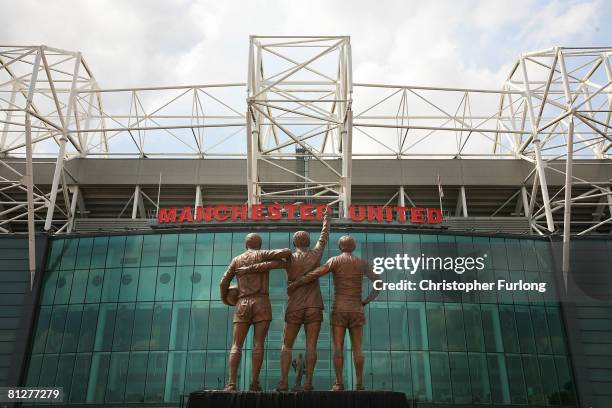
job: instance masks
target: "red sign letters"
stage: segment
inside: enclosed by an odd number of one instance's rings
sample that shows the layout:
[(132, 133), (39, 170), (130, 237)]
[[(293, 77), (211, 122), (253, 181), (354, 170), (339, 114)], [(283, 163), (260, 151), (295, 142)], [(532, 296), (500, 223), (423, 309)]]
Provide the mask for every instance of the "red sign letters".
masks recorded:
[[(296, 220), (313, 221), (322, 220), (326, 204), (252, 204), (250, 211), (247, 205), (231, 205), (219, 204), (217, 205), (178, 208), (176, 207), (160, 208), (158, 214), (158, 224), (190, 223), (267, 221), (292, 221)], [(407, 207), (372, 205), (351, 205), (349, 209), (349, 219), (355, 222), (366, 222), (370, 223), (393, 222), (419, 224), (438, 224), (443, 220), (442, 212), (437, 208)]]

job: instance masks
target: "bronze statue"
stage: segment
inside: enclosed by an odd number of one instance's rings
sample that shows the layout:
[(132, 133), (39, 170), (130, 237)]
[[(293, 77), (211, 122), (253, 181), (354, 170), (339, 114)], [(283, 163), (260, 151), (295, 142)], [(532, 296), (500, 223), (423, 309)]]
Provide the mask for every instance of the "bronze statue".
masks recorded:
[[(291, 253), (290, 249), (272, 250), (261, 250), (261, 237), (257, 234), (251, 233), (246, 236), (245, 243), (246, 251), (233, 258), (220, 283), (221, 298), (224, 303), (233, 306), (235, 301), (235, 305), (233, 321), (233, 340), (229, 358), (230, 375), (225, 391), (236, 391), (236, 378), (241, 358), (242, 348), (250, 326), (254, 326), (252, 357), (252, 378), (249, 390), (254, 391), (261, 391), (258, 379), (264, 356), (264, 344), (272, 316), (269, 298), (269, 269), (256, 274), (244, 274), (237, 272), (238, 268), (266, 261), (281, 260), (289, 257)], [(238, 283), (236, 288), (230, 288), (230, 283), (236, 275)]]
[[(323, 317), (323, 301), (318, 280), (315, 279), (306, 284), (289, 294), (287, 304), (285, 316), (285, 324), (281, 354), (281, 379), (276, 391), (288, 391), (288, 374), (292, 359), (292, 348), (301, 327), (303, 324), (306, 334), (306, 379), (303, 389), (308, 392), (313, 389), (312, 380), (317, 358), (317, 342)], [(256, 274), (273, 269), (285, 267), (289, 284), (319, 266), (329, 235), (331, 208), (327, 207), (325, 211), (322, 229), (319, 239), (313, 250), (310, 249), (310, 237), (306, 231), (299, 231), (294, 234), (293, 240), (296, 250), (286, 261), (277, 261), (265, 262), (240, 268), (239, 272), (243, 274)]]
[(296, 373), (296, 377), (294, 385), (291, 390), (294, 392), (304, 390), (301, 384), (302, 380), (303, 373), (306, 367), (302, 354), (300, 353), (297, 358), (292, 361), (291, 365)]
[(370, 267), (363, 261), (352, 254), (356, 246), (354, 239), (349, 236), (342, 236), (339, 241), (340, 255), (330, 258), (326, 263), (289, 284), (288, 289), (289, 297), (301, 287), (307, 285), (331, 271), (333, 275), (334, 289), (334, 299), (332, 307), (330, 322), (332, 330), (334, 353), (334, 364), (336, 380), (332, 390), (339, 391), (344, 389), (342, 374), (344, 359), (343, 352), (345, 332), (348, 328), (351, 341), (356, 377), (356, 390), (363, 390), (363, 371), (364, 359), (362, 349), (363, 326), (365, 322), (363, 307), (371, 301), (378, 295), (378, 291), (373, 288), (366, 299), (361, 300), (362, 278), (364, 272), (372, 282), (377, 278)]

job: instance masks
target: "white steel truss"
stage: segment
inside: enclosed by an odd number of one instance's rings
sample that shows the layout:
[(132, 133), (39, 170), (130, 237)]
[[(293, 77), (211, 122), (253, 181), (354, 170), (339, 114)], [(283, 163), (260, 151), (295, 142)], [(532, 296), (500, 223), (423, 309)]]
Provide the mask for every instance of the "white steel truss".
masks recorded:
[[(344, 216), (351, 202), (351, 164), (353, 159), (485, 158), (526, 160), (534, 167), (522, 186), (502, 207), (516, 199), (516, 207), (529, 217), (532, 232), (543, 235), (562, 233), (567, 246), (571, 232), (589, 234), (612, 222), (610, 180), (577, 178), (572, 170), (584, 159), (598, 160), (608, 166), (612, 144), (612, 48), (553, 48), (520, 55), (500, 90), (353, 83), (349, 36), (310, 37), (250, 37), (247, 83), (108, 89), (101, 89), (81, 54), (45, 46), (0, 46), (0, 165), (9, 176), (0, 177), (0, 232), (9, 233), (13, 224), (26, 219), (31, 240), (38, 225), (51, 234), (71, 231), (77, 209), (85, 208), (76, 177), (68, 172), (64, 164), (76, 158), (235, 158), (247, 160), (248, 203), (314, 201), (336, 204)], [(55, 168), (50, 188), (33, 185), (33, 160), (53, 160)], [(589, 205), (595, 208), (592, 221), (578, 224), (572, 218), (572, 208)], [(548, 180), (552, 175), (566, 179), (561, 189), (550, 192)], [(288, 179), (272, 180), (266, 168), (281, 169)], [(462, 194), (461, 211), (466, 214), (470, 203)], [(143, 212), (135, 199), (132, 216)], [(317, 171), (310, 171), (310, 163), (317, 164)], [(563, 222), (553, 216), (563, 212)]]
[[(350, 203), (352, 130), (352, 104), (351, 50), (349, 37), (272, 37), (252, 36), (250, 40), (248, 82), (247, 133), (248, 203), (253, 204), (266, 200), (322, 200), (334, 204), (339, 203), (341, 214), (346, 214)], [(297, 187), (288, 189), (277, 189), (278, 180), (267, 179), (259, 170), (259, 164), (264, 162), (280, 169), (294, 177)], [(296, 170), (296, 161), (316, 160), (325, 168), (325, 172), (317, 177)]]

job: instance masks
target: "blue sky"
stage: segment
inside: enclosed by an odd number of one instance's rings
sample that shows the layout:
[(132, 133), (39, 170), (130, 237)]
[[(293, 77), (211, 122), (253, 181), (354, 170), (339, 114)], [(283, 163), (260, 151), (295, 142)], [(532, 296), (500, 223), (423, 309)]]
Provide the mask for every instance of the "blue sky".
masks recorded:
[(348, 34), (352, 36), (355, 81), (363, 82), (498, 88), (517, 55), (523, 52), (557, 45), (566, 46), (612, 45), (612, 3), (601, 0), (557, 1), (519, 0), (511, 1), (410, 1), (364, 0), (331, 2), (322, 0), (302, 1), (169, 1), (155, 0), (119, 1), (115, 0), (67, 1), (22, 0), (3, 7), (4, 18), (0, 34), (3, 44), (46, 44), (67, 49), (82, 51), (102, 87), (232, 82), (245, 80), (248, 35)]

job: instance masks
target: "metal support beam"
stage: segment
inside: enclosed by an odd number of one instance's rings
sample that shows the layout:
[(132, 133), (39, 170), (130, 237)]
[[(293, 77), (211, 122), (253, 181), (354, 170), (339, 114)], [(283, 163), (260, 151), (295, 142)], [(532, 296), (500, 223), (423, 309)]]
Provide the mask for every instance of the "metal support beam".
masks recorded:
[(256, 154), (257, 146), (257, 142), (255, 139), (255, 134), (253, 131), (253, 117), (250, 109), (248, 109), (246, 113), (246, 127), (247, 149), (247, 198), (249, 210), (253, 204), (257, 204), (257, 152)]
[(146, 218), (146, 215), (144, 207), (144, 203), (143, 201), (141, 187), (137, 185), (134, 192), (133, 199), (132, 212), (131, 219), (137, 219), (139, 214), (141, 218)]
[(351, 202), (352, 165), (352, 123), (353, 115), (351, 110), (349, 109), (347, 113), (345, 125), (341, 131), (342, 141), (342, 181), (341, 185), (342, 189), (342, 193), (341, 197), (342, 203), (342, 212), (341, 216), (345, 218), (349, 218), (349, 209)]
[(72, 195), (70, 207), (68, 224), (67, 229), (67, 233), (71, 233), (73, 229), (74, 225), (74, 219), (76, 216), (76, 211), (79, 198), (80, 194), (80, 190), (78, 185), (72, 186)]
[(521, 195), (520, 199), (522, 203), (523, 210), (525, 217), (529, 217), (531, 216), (530, 211), (530, 207), (528, 197), (527, 190), (525, 186), (521, 186)]
[(405, 195), (404, 186), (400, 186), (399, 188), (398, 195), (398, 206), (401, 207), (405, 207)]
[[(62, 135), (60, 139), (60, 144), (54, 172), (50, 197), (50, 203), (47, 212), (44, 228), (45, 232), (51, 229), (54, 214), (59, 182), (63, 169), (67, 142), (69, 137), (69, 126), (74, 105), (77, 81), (81, 64), (81, 54), (77, 53), (75, 60), (74, 72), (73, 74), (71, 88), (65, 118), (63, 121)], [(61, 119), (61, 112), (58, 112)]]
[(30, 111), (39, 71), (42, 54), (42, 48), (40, 48), (36, 56), (31, 76), (25, 109), (26, 165), (25, 178), (27, 189), (27, 212), (28, 234), (28, 260), (30, 279), (30, 290), (32, 290), (34, 282), (36, 267), (35, 232), (34, 217), (34, 196), (33, 159), (32, 155), (33, 151), (31, 131), (31, 124)]
[(455, 216), (457, 216), (468, 217), (467, 204), (465, 188), (465, 186), (460, 186), (457, 202)]
[(563, 230), (563, 250), (562, 269), (565, 286), (567, 290), (567, 278), (570, 267), (570, 242), (571, 220), (571, 209), (572, 203), (571, 199), (572, 187), (573, 148), (574, 130), (574, 119), (572, 115), (570, 119), (568, 132), (567, 143), (566, 169), (565, 180), (565, 200)]
[(538, 178), (541, 188), (542, 198), (546, 216), (547, 226), (548, 230), (552, 233), (555, 229), (548, 191), (547, 183), (546, 179), (544, 163), (542, 159), (541, 152), (541, 143), (539, 139), (536, 139), (533, 141), (534, 145), (534, 150), (536, 159), (536, 163)]
[[(202, 206), (203, 201), (202, 198), (202, 189), (200, 185), (197, 185), (196, 187), (196, 191), (194, 207), (196, 208), (200, 206)], [(194, 210), (194, 215), (195, 213), (195, 208)]]

